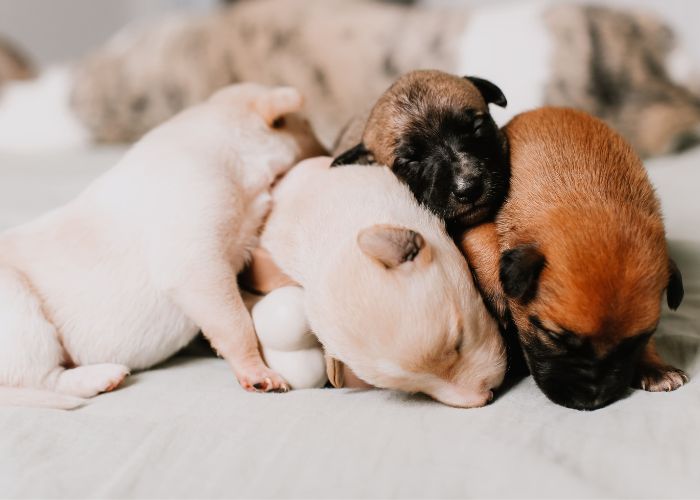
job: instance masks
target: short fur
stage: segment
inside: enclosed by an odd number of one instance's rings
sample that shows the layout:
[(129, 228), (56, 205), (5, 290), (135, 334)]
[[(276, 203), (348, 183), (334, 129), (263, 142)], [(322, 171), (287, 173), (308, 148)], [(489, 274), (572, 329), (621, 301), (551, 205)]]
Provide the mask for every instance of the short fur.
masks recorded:
[(434, 70), (420, 70), (408, 73), (400, 78), (382, 95), (373, 108), (360, 137), (346, 137), (356, 133), (357, 127), (352, 121), (339, 141), (339, 149), (354, 142), (355, 146), (336, 157), (333, 165), (354, 164), (376, 164), (389, 166), (398, 177), (407, 184), (417, 199), (440, 217), (452, 223), (464, 226), (478, 223), (492, 216), (502, 203), (508, 188), (507, 142), (488, 112), (488, 103), (506, 106), (506, 100), (499, 88), (490, 82), (476, 77), (461, 77)]
[(505, 129), (511, 148), (511, 191), (494, 224), (484, 225), (466, 234), (462, 243), (486, 296), (503, 320), (513, 319), (530, 369), (538, 385), (553, 402), (579, 409), (596, 409), (622, 396), (629, 385), (652, 390), (673, 390), (688, 380), (684, 373), (663, 363), (656, 353), (651, 336), (660, 321), (660, 300), (666, 289), (670, 306), (677, 307), (682, 299), (682, 281), (675, 265), (669, 260), (659, 205), (641, 162), (628, 143), (599, 120), (579, 111), (560, 108), (543, 108), (516, 116)]
[(418, 205), (408, 189), (400, 183), (388, 169), (357, 166), (329, 169), (330, 159), (321, 158), (305, 161), (285, 176), (273, 192), (274, 206), (260, 240), (278, 267), (305, 290), (307, 316), (313, 331), (323, 344), (328, 355), (346, 364), (363, 380), (372, 385), (412, 392), (423, 392), (446, 404), (461, 407), (482, 406), (490, 400), (493, 389), (500, 385), (505, 371), (504, 348), (495, 322), (488, 313), (469, 274), (466, 263), (437, 217)]
[(237, 275), (257, 241), (257, 232), (269, 207), (271, 182), (300, 159), (322, 152), (307, 122), (297, 115), (303, 100), (295, 89), (245, 84), (221, 90), (204, 103), (186, 111), (146, 135), (115, 167), (95, 181), (76, 199), (34, 221), (0, 235), (0, 386), (42, 389), (67, 396), (67, 402), (35, 390), (20, 398), (17, 392), (0, 390), (0, 402), (70, 407), (79, 398), (90, 397), (118, 386), (130, 370), (147, 368), (166, 359), (192, 340), (200, 328), (216, 350), (228, 361), (244, 389), (285, 389), (285, 381), (262, 363), (253, 326), (237, 288)]

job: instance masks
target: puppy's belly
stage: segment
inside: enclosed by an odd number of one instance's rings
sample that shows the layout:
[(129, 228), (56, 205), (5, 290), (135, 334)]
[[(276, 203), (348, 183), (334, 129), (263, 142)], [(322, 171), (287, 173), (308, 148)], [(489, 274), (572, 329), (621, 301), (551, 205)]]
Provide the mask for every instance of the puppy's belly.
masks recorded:
[(111, 303), (103, 305), (95, 303), (83, 305), (91, 309), (90, 313), (63, 306), (55, 311), (55, 315), (67, 354), (74, 363), (80, 365), (99, 363), (117, 363), (126, 365), (135, 370), (145, 369), (166, 360), (190, 342), (197, 335), (198, 327), (183, 314), (167, 297), (159, 296), (155, 291), (141, 290), (139, 294), (125, 294)]
[(42, 298), (45, 316), (56, 326), (59, 338), (70, 360), (77, 365), (100, 363), (120, 363), (135, 369), (144, 369), (167, 359), (194, 338), (198, 329), (165, 294), (152, 285), (149, 272), (144, 263), (139, 246), (103, 245), (83, 235), (74, 246), (64, 241), (50, 243), (31, 238), (14, 261), (19, 269), (26, 275), (38, 295)]
[(46, 302), (47, 309), (62, 338), (64, 348), (73, 362), (80, 365), (99, 363), (118, 363), (126, 365), (133, 369), (145, 369), (170, 357), (194, 338), (198, 329), (169, 298), (138, 276), (139, 271), (122, 269), (121, 277), (115, 276), (111, 270), (107, 272), (94, 271), (76, 287), (68, 291), (49, 293)]

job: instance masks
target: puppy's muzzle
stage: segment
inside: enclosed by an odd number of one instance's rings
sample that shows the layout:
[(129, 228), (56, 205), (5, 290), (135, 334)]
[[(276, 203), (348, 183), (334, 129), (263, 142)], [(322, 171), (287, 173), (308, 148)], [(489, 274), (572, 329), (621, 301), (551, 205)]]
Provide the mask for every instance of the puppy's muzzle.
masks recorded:
[(473, 203), (479, 200), (484, 192), (484, 183), (481, 175), (468, 175), (456, 179), (455, 185), (453, 191), (454, 197), (462, 203)]

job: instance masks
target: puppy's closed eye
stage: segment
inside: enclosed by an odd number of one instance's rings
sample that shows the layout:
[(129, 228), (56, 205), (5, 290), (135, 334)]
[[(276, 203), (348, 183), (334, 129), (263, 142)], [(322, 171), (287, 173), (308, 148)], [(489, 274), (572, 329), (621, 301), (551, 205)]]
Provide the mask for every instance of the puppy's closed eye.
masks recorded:
[(461, 352), (463, 339), (464, 337), (464, 333), (462, 330), (459, 335), (455, 345), (454, 349), (459, 355)]
[(483, 113), (479, 113), (474, 116), (472, 123), (472, 129), (475, 134), (477, 134), (485, 129), (487, 123), (485, 115)]

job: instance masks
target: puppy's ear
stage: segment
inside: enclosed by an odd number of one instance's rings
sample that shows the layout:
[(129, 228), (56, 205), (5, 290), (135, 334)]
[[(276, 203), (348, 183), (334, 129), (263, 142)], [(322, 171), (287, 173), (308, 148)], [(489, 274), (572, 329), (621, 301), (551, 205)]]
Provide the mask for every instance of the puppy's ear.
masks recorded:
[(673, 259), (669, 259), (669, 279), (668, 286), (666, 291), (667, 295), (667, 304), (672, 310), (676, 310), (680, 305), (684, 296), (684, 291), (682, 275), (677, 265)]
[(501, 253), (499, 272), (499, 277), (504, 291), (508, 297), (518, 300), (520, 303), (525, 304), (535, 297), (537, 290), (540, 274), (545, 264), (545, 258), (534, 245), (521, 245)]
[(507, 99), (499, 87), (487, 80), (478, 77), (470, 76), (465, 76), (464, 78), (472, 83), (479, 90), (487, 104), (492, 103), (505, 108), (507, 105)]
[(255, 104), (255, 108), (269, 126), (275, 128), (276, 122), (286, 114), (293, 113), (301, 110), (304, 101), (303, 97), (299, 91), (292, 87), (280, 87), (272, 89), (256, 99)]
[(428, 252), (429, 248), (421, 235), (413, 230), (401, 227), (381, 224), (362, 229), (358, 235), (357, 240), (359, 246), (363, 253), (379, 262), (389, 269), (397, 267), (407, 262), (413, 261), (420, 255)]
[(371, 153), (362, 142), (354, 147), (341, 154), (333, 160), (331, 167), (337, 166), (357, 164), (358, 165), (367, 165), (371, 164), (373, 159)]

